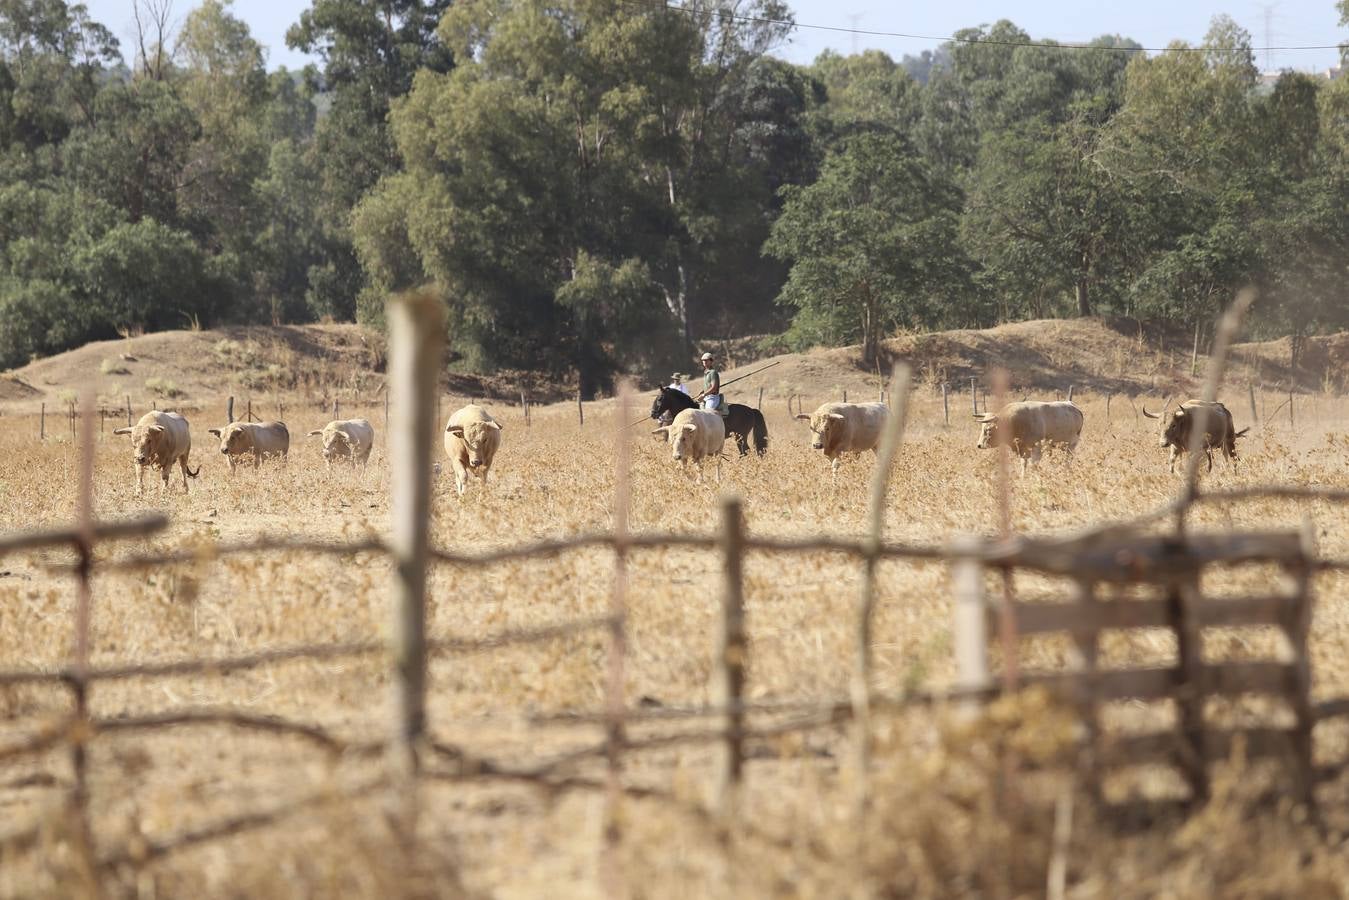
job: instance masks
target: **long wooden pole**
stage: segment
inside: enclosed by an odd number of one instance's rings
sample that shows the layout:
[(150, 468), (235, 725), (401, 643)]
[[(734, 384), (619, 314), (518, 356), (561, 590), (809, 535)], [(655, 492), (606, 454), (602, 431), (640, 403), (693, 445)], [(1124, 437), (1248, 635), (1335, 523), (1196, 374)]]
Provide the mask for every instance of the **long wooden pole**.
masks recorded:
[(743, 772), (743, 752), (745, 717), (742, 707), (747, 651), (743, 595), (743, 529), (741, 501), (735, 497), (726, 497), (721, 504), (723, 572), (722, 617), (712, 694), (715, 702), (724, 709), (724, 734), (719, 763), (718, 788), (719, 806), (723, 814), (730, 814), (736, 805)]
[(392, 640), (391, 653), (394, 673), (393, 716), (389, 755), (395, 827), (403, 847), (410, 850), (415, 840), (418, 815), (417, 780), (420, 750), (425, 738), (426, 647), (425, 626), (425, 595), (431, 484), (431, 444), (436, 425), (434, 418), (437, 367), (442, 355), (445, 324), (443, 306), (433, 294), (425, 293), (397, 297), (387, 306), (391, 337), (390, 382), (395, 401), (391, 438), (391, 526), (388, 546), (394, 563)]

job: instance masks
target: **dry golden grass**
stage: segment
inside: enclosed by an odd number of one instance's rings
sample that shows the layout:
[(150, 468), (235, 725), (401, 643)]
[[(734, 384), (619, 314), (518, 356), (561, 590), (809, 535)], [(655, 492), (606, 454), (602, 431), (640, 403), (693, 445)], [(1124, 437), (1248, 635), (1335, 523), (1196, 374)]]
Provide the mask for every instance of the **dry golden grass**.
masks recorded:
[[(628, 782), (673, 791), (681, 803), (631, 799), (624, 805), (622, 859), (634, 896), (849, 896), (866, 890), (891, 897), (1036, 896), (1043, 892), (1059, 781), (1052, 774), (1008, 778), (1000, 762), (1009, 747), (1023, 760), (1067, 760), (1073, 731), (1064, 713), (1034, 694), (1004, 701), (973, 726), (921, 711), (880, 721), (871, 818), (860, 845), (849, 802), (851, 777), (841, 733), (830, 729), (781, 740), (750, 765), (740, 829), (727, 837), (695, 811), (711, 789), (709, 747), (672, 748), (630, 760)], [(549, 799), (523, 787), (434, 783), (427, 788), (426, 852), (411, 869), (396, 859), (376, 797), (339, 798), (378, 770), (375, 760), (329, 758), (296, 740), (200, 726), (148, 735), (103, 734), (91, 746), (95, 838), (104, 853), (331, 788), (335, 800), (274, 826), (114, 872), (107, 885), (113, 896), (599, 896), (600, 796), (580, 791)], [(366, 640), (385, 633), (390, 570), (383, 560), (277, 553), (94, 578), (93, 662), (221, 656), (298, 643)], [(1275, 771), (1236, 762), (1218, 783), (1215, 802), (1191, 819), (1169, 816), (1143, 832), (1127, 830), (1079, 795), (1069, 871), (1069, 897), (1345, 896), (1349, 889), (1347, 779), (1322, 787), (1329, 831), (1317, 832), (1288, 804), (1267, 802), (1257, 788), (1285, 789)], [(381, 408), (347, 408), (376, 423), (376, 450), (367, 473), (323, 468), (317, 440), (298, 436), (327, 422), (327, 413), (297, 398), (286, 406), (294, 444), (289, 464), (229, 475), (205, 433), (208, 416), (191, 416), (201, 474), (188, 493), (136, 496), (127, 443), (109, 434), (97, 444), (97, 514), (108, 519), (158, 509), (172, 515), (171, 529), (154, 540), (100, 550), (106, 556), (272, 533), (335, 540), (386, 532), (389, 494)], [(480, 549), (610, 527), (613, 501), (613, 402), (589, 405), (580, 431), (571, 405), (535, 409), (530, 429), (516, 408), (491, 408), (506, 428), (489, 489), (455, 497), (448, 467), (436, 484), (432, 541), (443, 548)], [(768, 457), (726, 460), (721, 485), (686, 480), (643, 426), (633, 428), (632, 529), (711, 533), (721, 492), (742, 496), (749, 530), (759, 536), (861, 535), (872, 456), (845, 463), (836, 484), (778, 398), (766, 408), (772, 443)], [(525, 765), (599, 740), (598, 727), (528, 728), (530, 713), (601, 708), (605, 675), (605, 636), (598, 632), (524, 648), (437, 657), (432, 665), (428, 714), (434, 736), (494, 759)], [(753, 700), (824, 700), (846, 696), (859, 566), (828, 554), (748, 559), (745, 588), (750, 637), (749, 694)], [(216, 704), (316, 723), (347, 739), (378, 739), (386, 731), (389, 679), (382, 660), (287, 663), (246, 672), (100, 684), (91, 695), (96, 717)], [(1088, 424), (1072, 466), (1055, 457), (1014, 485), (1014, 528), (1040, 534), (1127, 518), (1165, 503), (1177, 488), (1149, 426), (1124, 402), (1079, 397)], [(643, 550), (631, 558), (629, 696), (678, 707), (705, 704), (719, 608), (719, 560), (710, 551)], [(927, 543), (992, 529), (996, 459), (973, 448), (977, 435), (963, 404), (944, 428), (939, 393), (919, 391), (891, 486), (887, 538)], [(605, 613), (613, 571), (609, 551), (589, 550), (481, 570), (438, 569), (431, 578), (430, 636), (471, 637)], [(64, 753), (0, 768), (0, 897), (73, 896), (84, 891), (59, 811), (70, 774)], [(944, 565), (882, 563), (874, 649), (879, 690), (942, 686), (952, 679), (949, 583)], [(73, 580), (49, 570), (70, 555), (54, 550), (0, 560), (0, 667), (57, 667), (67, 658), (72, 636)], [(1344, 484), (1349, 403), (1319, 397), (1301, 405), (1297, 434), (1281, 428), (1247, 440), (1239, 468), (1218, 462), (1208, 484)], [(6, 417), (0, 436), (0, 532), (69, 522), (75, 513), (75, 450), (63, 436), (39, 445), (36, 418)], [(1349, 558), (1349, 514), (1337, 507), (1264, 501), (1196, 511), (1194, 521), (1206, 529), (1297, 527), (1311, 514), (1324, 555)], [(1344, 574), (1320, 575), (1311, 643), (1317, 697), (1349, 695), (1349, 598)], [(0, 749), (65, 714), (69, 701), (55, 688), (0, 689)], [(1114, 634), (1104, 640), (1103, 665), (1163, 664), (1176, 656), (1169, 634)], [(1267, 652), (1268, 633), (1235, 628), (1206, 639), (1206, 659), (1247, 658)], [(1173, 710), (1118, 703), (1106, 715), (1120, 729), (1165, 722)], [(1114, 779), (1107, 794), (1164, 794), (1166, 776), (1144, 773)], [(1062, 666), (1064, 641), (1025, 641), (1023, 667)], [(1245, 569), (1213, 577), (1211, 589), (1256, 592), (1271, 574)], [(1317, 729), (1321, 761), (1342, 759), (1349, 731), (1332, 723)], [(37, 822), (48, 826), (35, 850), (7, 849), (6, 839)], [(1236, 722), (1263, 712), (1259, 701), (1243, 699), (1213, 714)], [(1024, 578), (1021, 596), (1049, 595), (1054, 585)]]

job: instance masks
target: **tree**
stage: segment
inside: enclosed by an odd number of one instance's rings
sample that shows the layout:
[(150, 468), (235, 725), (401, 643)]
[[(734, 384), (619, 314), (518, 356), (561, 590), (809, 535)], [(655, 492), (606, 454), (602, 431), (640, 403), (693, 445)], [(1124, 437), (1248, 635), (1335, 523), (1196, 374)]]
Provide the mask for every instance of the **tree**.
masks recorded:
[(901, 136), (882, 133), (863, 133), (852, 138), (824, 161), (819, 180), (806, 187), (783, 187), (784, 207), (764, 251), (792, 264), (779, 301), (798, 309), (792, 328), (797, 343), (861, 341), (867, 365), (876, 362), (881, 336), (896, 324), (923, 325), (941, 321), (948, 310), (946, 300), (961, 284), (964, 270), (956, 246), (955, 190), (941, 182)]
[(396, 170), (400, 163), (387, 126), (391, 103), (410, 89), (417, 71), (444, 73), (453, 66), (453, 57), (436, 36), (437, 23), (450, 5), (449, 0), (315, 0), (286, 34), (287, 46), (318, 56), (323, 62), (321, 83), (332, 101), (327, 114), (320, 123), (312, 150), (314, 167), (320, 176), (319, 220), (323, 225), (323, 260), (310, 267), (308, 301), (313, 314), (352, 319), (364, 281), (347, 223), (358, 200), (383, 176)]

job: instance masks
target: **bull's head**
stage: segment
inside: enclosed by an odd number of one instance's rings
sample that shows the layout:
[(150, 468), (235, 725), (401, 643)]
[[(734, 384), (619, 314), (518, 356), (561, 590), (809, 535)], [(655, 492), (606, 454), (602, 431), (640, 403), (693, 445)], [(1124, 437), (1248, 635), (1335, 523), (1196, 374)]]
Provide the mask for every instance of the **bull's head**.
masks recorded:
[(490, 437), (501, 431), (501, 425), (497, 422), (474, 421), (463, 425), (451, 424), (447, 426), (446, 432), (457, 436), (464, 442), (467, 448), (470, 468), (475, 469), (481, 467), (486, 461), (485, 454), (486, 446)]
[(981, 424), (981, 432), (976, 448), (982, 450), (990, 449), (998, 445), (999, 438), (998, 417), (995, 413), (978, 415), (978, 420)]
[(157, 424), (143, 425), (139, 424), (133, 427), (116, 428), (113, 433), (118, 435), (125, 434), (131, 435), (135, 462), (140, 466), (147, 466), (153, 463), (159, 455), (160, 446), (166, 428)]
[(677, 461), (682, 460), (687, 452), (689, 439), (698, 431), (698, 425), (686, 422), (680, 425), (663, 426), (654, 430), (653, 434), (664, 436), (672, 446), (672, 458)]
[(337, 429), (325, 430), (308, 431), (307, 436), (321, 436), (323, 444), (322, 454), (326, 462), (336, 458), (351, 455), (351, 449), (350, 440), (347, 434)]
[(243, 423), (233, 423), (222, 428), (214, 428), (208, 429), (208, 433), (220, 439), (220, 454), (237, 454), (247, 452), (249, 449), (246, 431)]
[(795, 418), (808, 423), (812, 433), (811, 449), (828, 451), (838, 443), (838, 435), (845, 417), (839, 413), (818, 411), (811, 415), (797, 414)]
[(1159, 446), (1165, 448), (1171, 446), (1184, 448), (1188, 447), (1189, 425), (1189, 417), (1186, 410), (1183, 406), (1179, 406), (1174, 410), (1169, 410), (1170, 398), (1164, 400), (1163, 408), (1160, 413), (1151, 413), (1144, 404), (1142, 411), (1144, 416), (1153, 419), (1159, 420)]

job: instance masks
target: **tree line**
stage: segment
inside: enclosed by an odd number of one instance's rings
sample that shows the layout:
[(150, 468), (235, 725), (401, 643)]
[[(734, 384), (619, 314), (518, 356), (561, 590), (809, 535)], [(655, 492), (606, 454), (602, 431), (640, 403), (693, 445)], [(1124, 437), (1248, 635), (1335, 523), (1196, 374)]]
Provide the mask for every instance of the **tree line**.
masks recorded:
[(1036, 39), (1009, 21), (963, 31), (937, 50), (896, 60), (878, 50), (793, 65), (773, 55), (792, 32), (791, 11), (779, 0), (690, 0), (676, 7), (648, 0), (313, 0), (285, 40), (321, 61), (299, 72), (266, 69), (264, 51), (225, 0), (206, 0), (177, 22), (166, 0), (136, 0), (134, 46), (123, 46), (80, 5), (60, 0), (0, 0), (0, 367), (122, 333), (223, 324), (353, 320), (379, 325), (389, 292), (431, 284), (446, 298), (452, 350), (461, 366), (547, 369), (595, 391), (621, 371), (651, 373), (684, 358), (695, 340), (768, 333), (783, 347), (862, 342), (868, 356), (895, 330), (985, 326), (1026, 317), (1116, 315), (1201, 330), (1240, 285), (1262, 289), (1254, 328), (1299, 337), (1349, 325), (1349, 84), (1287, 71), (1271, 84), (1259, 76), (1249, 34), (1220, 15), (1201, 44), (1152, 53), (1117, 35), (1070, 47)]

